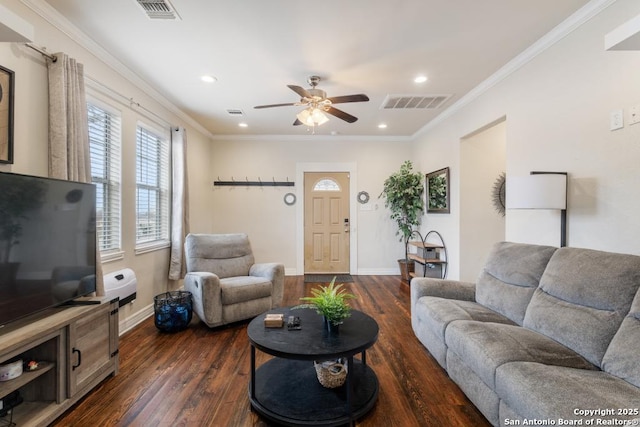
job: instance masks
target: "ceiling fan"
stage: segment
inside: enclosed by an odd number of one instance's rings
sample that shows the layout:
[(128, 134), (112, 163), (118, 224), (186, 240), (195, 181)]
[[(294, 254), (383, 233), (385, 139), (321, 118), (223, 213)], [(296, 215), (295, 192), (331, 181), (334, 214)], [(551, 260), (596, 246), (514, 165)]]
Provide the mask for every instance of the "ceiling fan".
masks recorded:
[(293, 125), (300, 125), (305, 124), (309, 126), (313, 126), (320, 125), (328, 121), (325, 112), (350, 123), (356, 122), (358, 118), (337, 108), (333, 107), (333, 104), (356, 102), (365, 102), (370, 100), (366, 94), (359, 94), (331, 97), (327, 97), (325, 91), (316, 88), (321, 79), (319, 76), (310, 76), (307, 81), (311, 87), (310, 89), (305, 89), (299, 86), (293, 85), (286, 85), (292, 90), (298, 94), (301, 98), (299, 102), (263, 105), (255, 106), (256, 109), (287, 106), (306, 106), (304, 110), (297, 114)]

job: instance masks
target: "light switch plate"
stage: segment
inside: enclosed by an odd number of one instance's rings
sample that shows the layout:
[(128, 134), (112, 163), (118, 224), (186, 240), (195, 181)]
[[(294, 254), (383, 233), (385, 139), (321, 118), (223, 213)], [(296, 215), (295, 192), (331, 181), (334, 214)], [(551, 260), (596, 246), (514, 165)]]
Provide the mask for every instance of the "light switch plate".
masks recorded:
[(623, 128), (624, 124), (623, 119), (623, 110), (621, 109), (619, 110), (615, 110), (610, 113), (610, 129), (611, 131)]
[(640, 123), (640, 105), (635, 105), (635, 106), (629, 108), (629, 124), (631, 125), (635, 124)]

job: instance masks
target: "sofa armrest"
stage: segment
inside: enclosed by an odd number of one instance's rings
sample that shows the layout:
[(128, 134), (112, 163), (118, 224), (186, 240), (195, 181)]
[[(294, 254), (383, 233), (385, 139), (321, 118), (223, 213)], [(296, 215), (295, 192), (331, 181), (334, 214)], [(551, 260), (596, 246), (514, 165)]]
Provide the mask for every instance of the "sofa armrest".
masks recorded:
[(220, 324), (222, 321), (222, 309), (220, 280), (218, 276), (209, 272), (190, 272), (185, 275), (184, 282), (184, 289), (192, 294), (193, 300), (193, 309), (201, 320), (208, 325)]
[(413, 307), (420, 297), (429, 296), (468, 301), (475, 301), (475, 283), (465, 282), (453, 280), (429, 278), (423, 278), (417, 277), (412, 279), (410, 284), (411, 294), (411, 306)]
[(278, 307), (282, 304), (284, 288), (284, 265), (277, 263), (256, 263), (250, 267), (249, 275), (252, 276), (263, 277), (269, 279), (272, 284), (272, 308)]

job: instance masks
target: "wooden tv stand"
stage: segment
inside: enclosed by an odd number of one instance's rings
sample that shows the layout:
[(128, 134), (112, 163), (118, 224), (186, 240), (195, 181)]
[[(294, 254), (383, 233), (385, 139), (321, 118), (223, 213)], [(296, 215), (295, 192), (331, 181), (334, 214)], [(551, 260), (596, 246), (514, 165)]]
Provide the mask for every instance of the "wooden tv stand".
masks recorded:
[(42, 362), (40, 370), (26, 371), (16, 379), (0, 382), (0, 399), (17, 390), (25, 401), (12, 409), (13, 413), (0, 418), (0, 422), (11, 419), (18, 426), (46, 426), (51, 423), (109, 375), (115, 375), (118, 371), (118, 298), (110, 301), (97, 298), (100, 304), (71, 306), (53, 308), (6, 325), (0, 329), (0, 365), (19, 357), (25, 362), (32, 360)]

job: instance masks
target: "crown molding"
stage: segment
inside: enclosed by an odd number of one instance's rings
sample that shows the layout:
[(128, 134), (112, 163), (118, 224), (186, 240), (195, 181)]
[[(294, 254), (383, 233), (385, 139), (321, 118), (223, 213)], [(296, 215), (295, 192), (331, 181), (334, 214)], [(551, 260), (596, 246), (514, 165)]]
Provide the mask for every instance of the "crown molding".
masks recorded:
[(618, 0), (592, 0), (566, 19), (545, 35), (506, 64), (484, 81), (467, 93), (420, 129), (411, 137), (414, 139), (425, 134), (469, 104), (478, 98), (490, 89), (510, 76), (529, 62), (579, 28)]
[(58, 30), (92, 54), (117, 73), (143, 91), (167, 110), (202, 133), (207, 137), (212, 138), (213, 134), (194, 119), (176, 106), (167, 98), (160, 93), (125, 65), (117, 58), (111, 54), (84, 33), (50, 5), (43, 0), (19, 0), (25, 5), (49, 23)]
[(397, 142), (413, 141), (420, 136), (425, 134), (478, 98), (490, 89), (510, 76), (533, 59), (593, 18), (617, 0), (592, 0), (506, 64), (417, 131), (412, 136), (383, 136), (307, 135), (217, 135), (212, 133), (185, 112), (181, 110), (149, 84), (89, 37), (43, 0), (19, 0), (24, 4), (64, 34), (94, 55), (106, 65), (146, 93), (165, 108), (212, 140), (223, 141), (330, 141), (334, 140)]
[(214, 135), (210, 138), (215, 141), (276, 141), (280, 142), (287, 141), (293, 141), (297, 142), (304, 141), (316, 142), (321, 141), (352, 141), (375, 142), (409, 142), (413, 141), (413, 136), (378, 136), (356, 135), (319, 135), (317, 134), (309, 135), (232, 135)]

